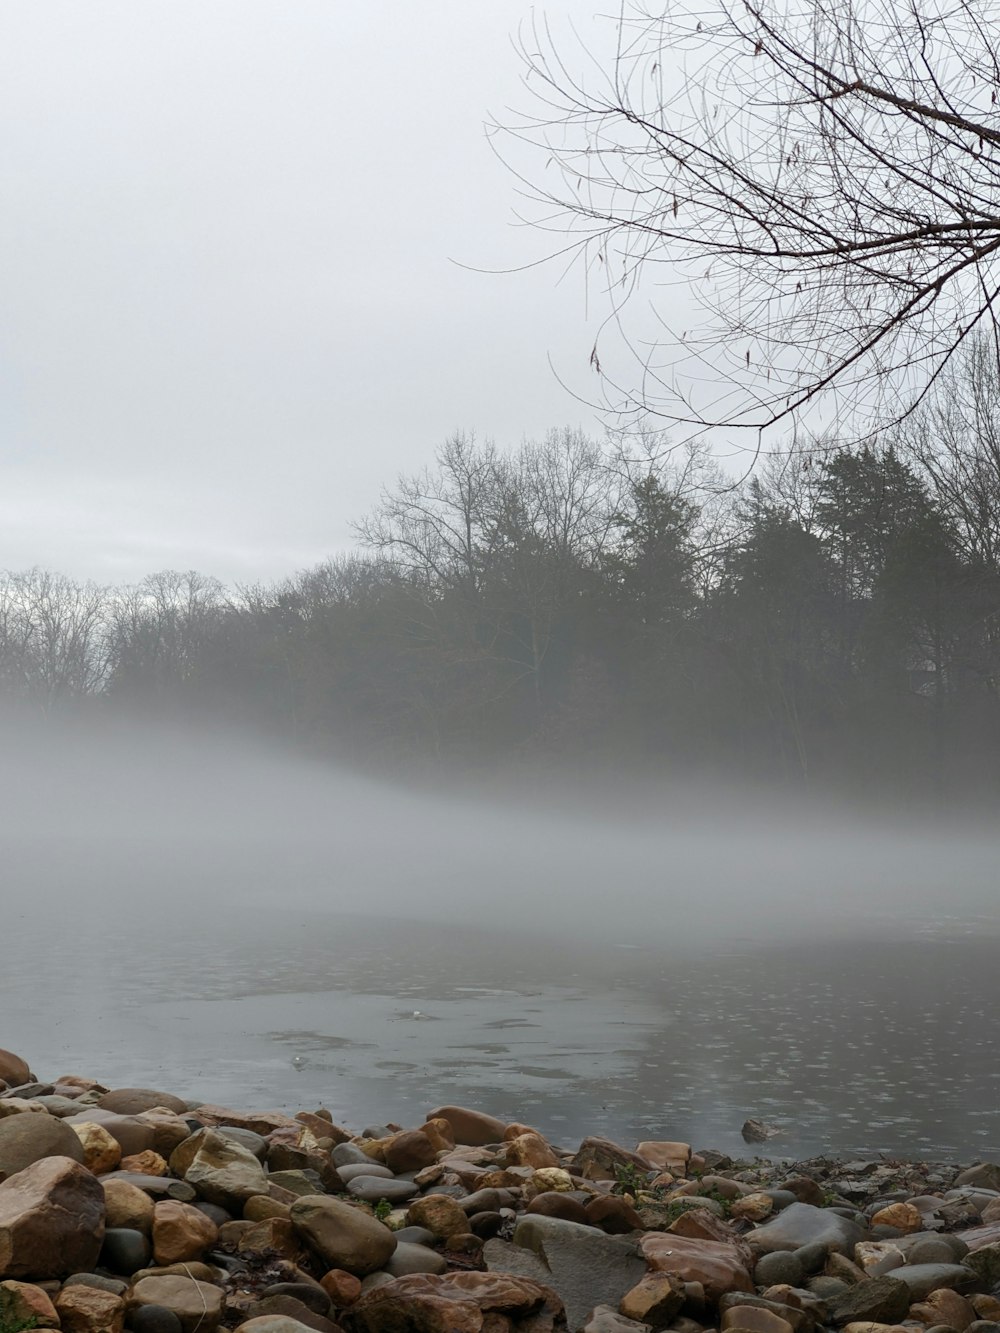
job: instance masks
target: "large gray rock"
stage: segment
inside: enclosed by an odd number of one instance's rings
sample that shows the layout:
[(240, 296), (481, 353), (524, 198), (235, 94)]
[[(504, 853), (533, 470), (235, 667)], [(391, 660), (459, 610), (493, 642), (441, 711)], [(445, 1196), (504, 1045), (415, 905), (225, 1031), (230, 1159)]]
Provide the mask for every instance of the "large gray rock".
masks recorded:
[(54, 1156), (35, 1162), (0, 1184), (0, 1278), (50, 1279), (92, 1269), (98, 1258), (105, 1230), (105, 1205), (101, 1183), (77, 1161), (66, 1156)]
[(625, 1293), (635, 1286), (646, 1273), (646, 1263), (635, 1240), (629, 1237), (607, 1235), (585, 1225), (540, 1215), (524, 1215), (516, 1227), (512, 1243), (497, 1239), (487, 1241), (483, 1253), (488, 1269), (529, 1278), (552, 1288), (564, 1303), (569, 1329), (581, 1329), (595, 1307), (602, 1304), (617, 1307)]
[(864, 1239), (864, 1231), (856, 1223), (830, 1210), (803, 1203), (796, 1203), (787, 1207), (771, 1221), (751, 1231), (745, 1239), (756, 1254), (760, 1255), (782, 1250), (796, 1250), (804, 1246), (818, 1243), (823, 1244), (830, 1250), (851, 1256), (856, 1244)]
[(385, 1271), (395, 1278), (414, 1273), (429, 1273), (436, 1274), (446, 1271), (447, 1263), (444, 1257), (436, 1251), (422, 1245), (397, 1241), (396, 1249), (385, 1263)]
[(170, 1157), (171, 1169), (197, 1191), (198, 1197), (237, 1213), (249, 1198), (267, 1193), (268, 1181), (264, 1168), (253, 1153), (241, 1144), (225, 1137), (213, 1129), (205, 1128), (186, 1139)]
[(891, 1277), (887, 1276), (861, 1280), (828, 1304), (832, 1323), (843, 1325), (857, 1321), (891, 1324), (896, 1324), (907, 1316), (911, 1298), (908, 1285)]
[(25, 1112), (0, 1119), (0, 1179), (14, 1175), (36, 1162), (48, 1157), (67, 1157), (82, 1164), (84, 1157), (83, 1147), (76, 1133), (60, 1119), (38, 1112)]
[(396, 1238), (391, 1231), (364, 1209), (326, 1195), (312, 1195), (299, 1198), (291, 1206), (290, 1214), (293, 1225), (308, 1245), (332, 1268), (340, 1268), (357, 1276), (364, 1276), (383, 1268), (397, 1247)]
[(901, 1266), (885, 1275), (906, 1284), (912, 1302), (922, 1300), (933, 1291), (942, 1288), (948, 1288), (961, 1291), (970, 1289), (976, 1285), (977, 1281), (976, 1275), (968, 1268), (959, 1264), (913, 1264)]
[(99, 1107), (125, 1116), (136, 1115), (161, 1106), (182, 1115), (188, 1110), (186, 1102), (170, 1093), (142, 1088), (123, 1088), (111, 1090), (101, 1096), (97, 1103)]

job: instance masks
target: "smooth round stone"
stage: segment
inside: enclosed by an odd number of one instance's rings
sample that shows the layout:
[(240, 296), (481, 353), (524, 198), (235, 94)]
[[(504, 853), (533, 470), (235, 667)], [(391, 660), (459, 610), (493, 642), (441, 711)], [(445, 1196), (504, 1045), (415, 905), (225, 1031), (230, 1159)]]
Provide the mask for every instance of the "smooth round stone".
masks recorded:
[(820, 1272), (825, 1266), (828, 1256), (827, 1246), (821, 1242), (803, 1246), (791, 1252), (801, 1265), (806, 1274), (811, 1275)]
[(357, 1163), (338, 1166), (338, 1174), (345, 1185), (358, 1176), (378, 1177), (384, 1179), (395, 1179), (394, 1173), (388, 1168), (369, 1159), (364, 1163)]
[(403, 1242), (397, 1244), (396, 1249), (384, 1266), (384, 1271), (395, 1278), (420, 1273), (441, 1274), (447, 1269), (447, 1263), (443, 1256), (424, 1246)]
[(968, 1325), (964, 1333), (1000, 1333), (1000, 1323), (987, 1320), (976, 1320)]
[(934, 1290), (941, 1287), (967, 1289), (976, 1279), (971, 1270), (955, 1264), (926, 1264), (922, 1265), (908, 1264), (890, 1271), (885, 1275), (906, 1283), (909, 1289), (911, 1301), (921, 1301)]
[(225, 1209), (218, 1205), (202, 1201), (197, 1201), (191, 1205), (219, 1227), (232, 1220), (232, 1214)]
[(65, 1279), (63, 1283), (64, 1287), (72, 1285), (84, 1286), (116, 1295), (121, 1295), (127, 1290), (128, 1284), (121, 1280), (91, 1273), (81, 1273), (72, 1275)]
[(939, 1239), (935, 1238), (923, 1239), (905, 1251), (907, 1262), (916, 1265), (936, 1264), (940, 1263), (949, 1264), (953, 1262), (955, 1257), (955, 1251), (946, 1238), (942, 1237)]
[(347, 1189), (350, 1194), (363, 1201), (376, 1203), (382, 1199), (392, 1203), (409, 1201), (419, 1192), (416, 1186), (411, 1182), (382, 1178), (370, 1175), (362, 1175), (354, 1178), (348, 1182)]
[(399, 1229), (395, 1233), (398, 1243), (407, 1243), (426, 1246), (434, 1246), (436, 1239), (433, 1232), (420, 1226), (410, 1225)]
[(308, 1283), (288, 1281), (275, 1283), (263, 1288), (260, 1294), (262, 1299), (278, 1296), (286, 1296), (294, 1299), (314, 1313), (322, 1317), (327, 1317), (331, 1309), (331, 1299), (319, 1285), (314, 1286)]
[(100, 1264), (114, 1273), (130, 1276), (148, 1264), (151, 1256), (151, 1249), (148, 1239), (141, 1232), (128, 1228), (108, 1228), (105, 1233), (103, 1245), (100, 1256)]
[(471, 1232), (482, 1239), (487, 1240), (496, 1237), (504, 1226), (506, 1220), (500, 1211), (484, 1211), (470, 1216), (469, 1223)]
[(358, 1164), (365, 1165), (374, 1165), (373, 1159), (352, 1143), (344, 1143), (335, 1146), (331, 1154), (331, 1159), (337, 1168)]
[(778, 1212), (799, 1201), (797, 1197), (792, 1191), (777, 1188), (769, 1188), (758, 1191), (772, 1200), (774, 1212)]
[(135, 1309), (129, 1316), (129, 1326), (132, 1333), (183, 1333), (183, 1324), (174, 1312), (166, 1307), (150, 1304)]
[(821, 1300), (828, 1301), (834, 1300), (845, 1292), (850, 1290), (850, 1284), (841, 1279), (829, 1276), (820, 1275), (809, 1279), (806, 1289)]
[(236, 1127), (216, 1127), (214, 1132), (226, 1139), (246, 1148), (259, 1160), (263, 1161), (267, 1154), (269, 1145), (262, 1136), (250, 1130)]
[(754, 1267), (754, 1280), (757, 1286), (787, 1285), (800, 1288), (806, 1276), (806, 1270), (795, 1251), (778, 1251), (761, 1256)]
[(360, 1137), (364, 1139), (373, 1139), (380, 1140), (386, 1138), (392, 1137), (396, 1131), (392, 1127), (383, 1125), (381, 1126), (369, 1126), (363, 1129)]

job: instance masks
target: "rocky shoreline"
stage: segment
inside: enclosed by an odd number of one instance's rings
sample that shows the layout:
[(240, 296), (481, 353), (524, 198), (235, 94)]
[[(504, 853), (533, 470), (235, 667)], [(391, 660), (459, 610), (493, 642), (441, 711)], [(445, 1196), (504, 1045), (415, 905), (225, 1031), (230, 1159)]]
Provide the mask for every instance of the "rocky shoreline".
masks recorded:
[(676, 1333), (821, 1333), (825, 1328), (855, 1333), (1000, 1333), (1000, 1165), (818, 1159), (798, 1163), (740, 1160), (664, 1139), (627, 1147), (593, 1136), (570, 1148), (552, 1144), (534, 1129), (461, 1107), (430, 1108), (419, 1126), (376, 1125), (352, 1134), (321, 1107), (286, 1113), (199, 1105), (157, 1089), (111, 1088), (80, 1074), (39, 1082), (21, 1057), (0, 1049), (0, 1333), (55, 1327), (73, 1333), (208, 1333), (221, 1328), (256, 1333), (640, 1333), (669, 1328)]

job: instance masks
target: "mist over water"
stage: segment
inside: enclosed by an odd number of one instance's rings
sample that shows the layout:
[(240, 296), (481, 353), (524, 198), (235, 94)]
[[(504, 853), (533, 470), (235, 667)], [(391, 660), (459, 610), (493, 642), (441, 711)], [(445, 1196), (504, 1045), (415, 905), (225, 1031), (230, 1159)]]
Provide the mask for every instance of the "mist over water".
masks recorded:
[(680, 1137), (733, 1150), (744, 1117), (761, 1114), (786, 1129), (768, 1151), (883, 1151), (965, 1158), (1000, 1144), (996, 1094), (995, 834), (897, 819), (883, 826), (838, 811), (703, 789), (576, 791), (502, 793), (470, 787), (406, 789), (290, 757), (241, 737), (159, 727), (69, 728), (10, 724), (0, 767), (4, 912), (0, 1045), (23, 1052), (41, 1078), (75, 1071), (120, 1084), (152, 1084), (209, 1100), (291, 1106), (324, 1103), (351, 1126), (391, 1119), (413, 1123), (437, 1100), (467, 1101), (571, 1139), (592, 1131), (619, 1137)]

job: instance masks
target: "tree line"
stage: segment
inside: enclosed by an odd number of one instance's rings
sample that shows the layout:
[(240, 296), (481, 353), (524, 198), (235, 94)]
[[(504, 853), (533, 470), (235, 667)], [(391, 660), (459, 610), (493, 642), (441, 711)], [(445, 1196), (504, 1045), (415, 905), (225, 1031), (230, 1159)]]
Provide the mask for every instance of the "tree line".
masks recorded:
[(68, 711), (192, 719), (250, 726), (311, 753), (397, 773), (427, 761), (490, 768), (563, 762), (678, 774), (721, 774), (764, 782), (850, 784), (854, 790), (940, 793), (1000, 790), (1000, 379), (985, 343), (972, 348), (904, 428), (873, 444), (840, 448), (832, 438), (793, 441), (766, 459), (751, 479), (737, 484), (700, 448), (674, 449), (656, 432), (597, 440), (565, 428), (511, 452), (458, 433), (440, 448), (432, 467), (398, 481), (358, 525), (359, 549), (273, 584), (233, 589), (198, 573), (160, 572), (129, 588), (102, 588), (36, 569), (0, 577), (0, 690), (9, 705), (51, 716)]

